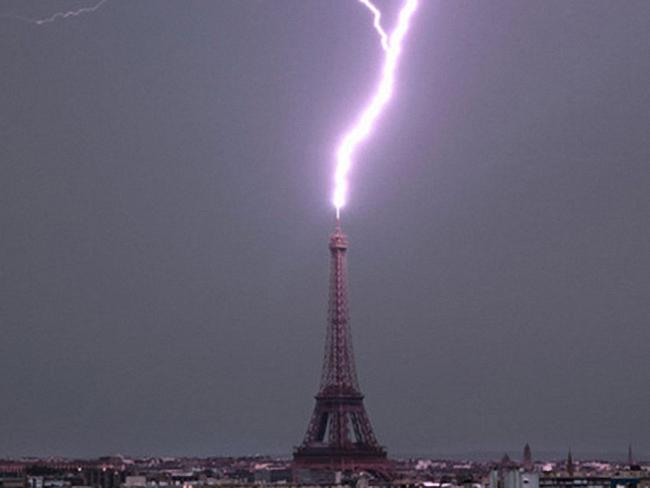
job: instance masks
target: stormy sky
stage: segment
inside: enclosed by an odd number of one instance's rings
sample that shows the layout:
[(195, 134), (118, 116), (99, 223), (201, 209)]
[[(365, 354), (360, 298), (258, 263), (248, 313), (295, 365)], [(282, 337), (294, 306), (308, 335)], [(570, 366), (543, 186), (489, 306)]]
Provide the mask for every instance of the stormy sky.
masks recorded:
[[(331, 184), (335, 145), (375, 84), (382, 54), (368, 11), (353, 0), (194, 1), (110, 0), (97, 11), (40, 25), (13, 17), (42, 18), (89, 2), (0, 0), (0, 456), (134, 454), (288, 454), (304, 435), (319, 380), (326, 321), (328, 266), (327, 237), (332, 227)], [(375, 432), (391, 455), (518, 450), (528, 441), (535, 451), (624, 452), (630, 442), (640, 458), (650, 457), (650, 227), (650, 1), (497, 0), (488, 2), (423, 0), (406, 42), (395, 96), (370, 140), (359, 153), (342, 222), (349, 236), (350, 306), (358, 373)], [(399, 2), (385, 0), (387, 25), (392, 25)]]

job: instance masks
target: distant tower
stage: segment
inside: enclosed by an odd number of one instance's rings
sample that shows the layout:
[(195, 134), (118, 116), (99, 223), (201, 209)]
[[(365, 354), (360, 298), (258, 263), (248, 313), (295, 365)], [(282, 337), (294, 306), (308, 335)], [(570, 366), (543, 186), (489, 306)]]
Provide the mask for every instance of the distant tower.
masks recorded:
[(641, 466), (636, 462), (633, 455), (632, 450), (631, 443), (628, 447), (628, 469), (631, 471), (639, 471), (641, 470)]
[(533, 466), (532, 452), (530, 447), (528, 443), (527, 443), (524, 448), (523, 453), (523, 459), (522, 464), (524, 468), (525, 469), (529, 471), (532, 470)]
[(574, 474), (574, 466), (571, 449), (569, 449), (569, 450), (566, 462), (566, 471), (571, 478)]
[(294, 469), (338, 471), (352, 471), (363, 470), (384, 473), (388, 464), (386, 452), (376, 439), (363, 403), (363, 395), (360, 390), (355, 368), (348, 315), (346, 275), (346, 256), (348, 241), (337, 219), (337, 225), (328, 243), (331, 257), (328, 322), (323, 366), (319, 392), (315, 397), (316, 404), (302, 444), (294, 450)]
[(635, 465), (635, 463), (633, 457), (631, 444), (629, 444), (628, 447), (628, 465), (630, 468)]

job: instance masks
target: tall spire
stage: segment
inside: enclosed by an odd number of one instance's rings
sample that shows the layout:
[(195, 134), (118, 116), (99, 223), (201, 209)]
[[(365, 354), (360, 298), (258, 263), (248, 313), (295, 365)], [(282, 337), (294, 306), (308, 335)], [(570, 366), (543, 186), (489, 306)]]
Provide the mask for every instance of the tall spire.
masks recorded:
[(522, 464), (525, 470), (530, 470), (533, 468), (533, 464), (532, 453), (531, 449), (528, 443), (526, 443), (525, 447), (524, 445), (523, 456)]
[(347, 260), (348, 241), (337, 218), (335, 229), (329, 239), (330, 263), (330, 278), (327, 329), (322, 374), (315, 407), (302, 444), (294, 452), (294, 466), (299, 468), (341, 470), (365, 469), (380, 472), (386, 468), (386, 452), (377, 442), (364, 406), (355, 367), (349, 320), (347, 292)]
[(572, 477), (574, 473), (574, 466), (571, 449), (569, 449), (567, 458), (566, 463), (566, 470), (568, 474), (568, 475)]
[(635, 466), (636, 464), (634, 461), (631, 444), (629, 444), (628, 447), (628, 464), (629, 468), (631, 468)]

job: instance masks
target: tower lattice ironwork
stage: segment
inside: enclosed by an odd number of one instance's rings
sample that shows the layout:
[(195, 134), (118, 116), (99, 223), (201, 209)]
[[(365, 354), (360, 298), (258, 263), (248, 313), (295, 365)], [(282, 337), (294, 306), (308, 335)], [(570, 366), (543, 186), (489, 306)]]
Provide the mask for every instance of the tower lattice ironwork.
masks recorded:
[(301, 468), (347, 471), (364, 470), (385, 472), (387, 467), (387, 453), (377, 441), (364, 405), (356, 373), (348, 316), (346, 256), (349, 242), (338, 221), (329, 241), (329, 248), (331, 257), (328, 320), (323, 366), (319, 392), (315, 397), (316, 403), (303, 442), (294, 452), (294, 467)]

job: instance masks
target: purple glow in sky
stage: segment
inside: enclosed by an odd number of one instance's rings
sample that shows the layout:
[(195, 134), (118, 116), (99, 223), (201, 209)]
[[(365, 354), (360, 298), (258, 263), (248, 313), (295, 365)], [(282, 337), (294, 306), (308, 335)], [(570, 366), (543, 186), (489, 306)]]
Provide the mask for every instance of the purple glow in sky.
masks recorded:
[(380, 37), (385, 53), (384, 61), (379, 82), (368, 104), (364, 107), (355, 123), (344, 135), (336, 153), (335, 187), (333, 201), (338, 219), (341, 208), (345, 205), (348, 185), (348, 174), (351, 168), (355, 149), (370, 134), (376, 121), (393, 93), (397, 65), (402, 48), (402, 44), (409, 27), (411, 19), (415, 12), (418, 5), (418, 0), (405, 0), (399, 13), (396, 25), (389, 37), (381, 26), (381, 11), (369, 0), (358, 0), (363, 4), (374, 14), (374, 26)]

